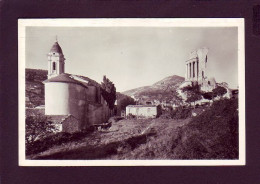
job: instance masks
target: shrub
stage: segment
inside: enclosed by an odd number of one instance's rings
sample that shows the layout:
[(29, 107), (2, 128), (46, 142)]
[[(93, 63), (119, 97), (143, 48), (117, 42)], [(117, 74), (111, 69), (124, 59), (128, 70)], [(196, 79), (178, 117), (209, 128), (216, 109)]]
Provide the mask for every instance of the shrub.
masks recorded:
[(191, 116), (191, 109), (189, 108), (185, 108), (181, 106), (179, 107), (175, 108), (177, 109), (172, 110), (170, 116), (172, 117), (170, 118), (177, 119), (185, 119)]
[(237, 112), (238, 104), (237, 99), (225, 99), (214, 102), (212, 106), (197, 117), (192, 118), (191, 122), (187, 126), (182, 127), (181, 140), (182, 140), (173, 151), (176, 158), (181, 159), (238, 159), (238, 110)]
[(228, 93), (227, 92), (226, 88), (225, 88), (221, 86), (216, 86), (218, 87), (212, 90), (214, 91), (212, 91), (214, 98), (216, 96), (220, 96), (221, 98), (224, 94)]
[(64, 143), (75, 141), (77, 141), (81, 139), (87, 135), (90, 131), (85, 131), (83, 132), (77, 132), (72, 134), (64, 132), (61, 132), (47, 136), (45, 138), (37, 140), (33, 144), (27, 145), (26, 149), (26, 153), (27, 155), (34, 154), (44, 151), (56, 145), (60, 145)]
[(25, 137), (27, 145), (34, 144), (35, 141), (39, 139), (41, 139), (52, 133), (52, 132), (56, 130), (55, 126), (52, 122), (48, 121), (47, 117), (43, 115), (38, 114), (34, 116), (30, 116), (26, 117), (26, 137)]

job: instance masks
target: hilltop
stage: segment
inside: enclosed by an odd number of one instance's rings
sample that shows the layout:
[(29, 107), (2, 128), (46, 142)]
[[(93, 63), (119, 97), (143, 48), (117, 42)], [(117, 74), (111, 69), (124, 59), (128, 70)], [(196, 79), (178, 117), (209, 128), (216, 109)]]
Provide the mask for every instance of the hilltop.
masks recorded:
[(176, 90), (185, 79), (183, 77), (175, 75), (164, 78), (150, 86), (145, 86), (133, 89), (123, 92), (123, 94), (133, 97), (136, 99), (140, 99), (150, 101), (156, 100), (163, 101), (163, 100), (167, 101), (172, 100), (173, 96), (172, 97), (172, 92)]

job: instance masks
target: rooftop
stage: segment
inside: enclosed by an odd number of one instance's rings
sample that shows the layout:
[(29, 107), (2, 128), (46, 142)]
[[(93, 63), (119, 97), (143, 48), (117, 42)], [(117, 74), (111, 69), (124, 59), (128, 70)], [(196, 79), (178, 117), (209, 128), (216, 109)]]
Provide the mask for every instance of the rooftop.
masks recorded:
[(62, 54), (63, 53), (61, 48), (57, 41), (56, 41), (52, 47), (50, 51), (51, 52), (61, 53)]
[(126, 107), (157, 107), (159, 105), (129, 105)]
[(53, 77), (44, 81), (43, 82), (43, 83), (54, 82), (69, 83), (77, 84), (87, 88), (87, 82), (84, 82), (76, 80), (75, 79), (70, 76), (72, 75), (65, 73), (63, 73), (55, 77)]

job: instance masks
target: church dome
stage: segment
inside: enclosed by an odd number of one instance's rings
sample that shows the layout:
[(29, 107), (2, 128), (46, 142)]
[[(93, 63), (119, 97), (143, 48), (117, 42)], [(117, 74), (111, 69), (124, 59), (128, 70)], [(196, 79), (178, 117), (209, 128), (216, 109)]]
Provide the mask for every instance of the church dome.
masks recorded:
[(61, 53), (62, 55), (62, 50), (59, 44), (57, 43), (59, 42), (55, 42), (50, 51), (51, 52)]

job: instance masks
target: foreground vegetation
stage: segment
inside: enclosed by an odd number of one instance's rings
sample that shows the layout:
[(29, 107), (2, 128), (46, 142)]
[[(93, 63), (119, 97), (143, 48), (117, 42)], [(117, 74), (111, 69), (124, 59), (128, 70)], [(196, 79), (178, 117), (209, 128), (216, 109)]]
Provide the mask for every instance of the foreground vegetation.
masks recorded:
[[(28, 150), (27, 155), (29, 159), (238, 159), (238, 104), (237, 99), (223, 99), (214, 102), (212, 106), (201, 109), (202, 113), (195, 117), (191, 117), (191, 113), (184, 110), (178, 110), (170, 115), (173, 117), (162, 117), (155, 119), (140, 119), (122, 120), (113, 123), (109, 131), (87, 132), (73, 134), (59, 133), (38, 141)], [(185, 114), (181, 115), (182, 111)], [(178, 118), (174, 117), (175, 114)]]
[(214, 102), (209, 109), (198, 116), (193, 118), (189, 124), (181, 128), (180, 133), (179, 142), (174, 149), (174, 157), (180, 159), (238, 159), (238, 103), (237, 99), (226, 99)]

